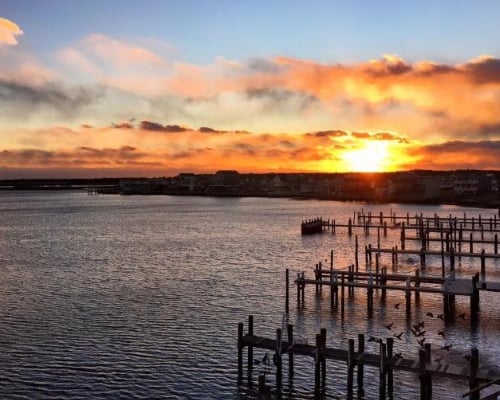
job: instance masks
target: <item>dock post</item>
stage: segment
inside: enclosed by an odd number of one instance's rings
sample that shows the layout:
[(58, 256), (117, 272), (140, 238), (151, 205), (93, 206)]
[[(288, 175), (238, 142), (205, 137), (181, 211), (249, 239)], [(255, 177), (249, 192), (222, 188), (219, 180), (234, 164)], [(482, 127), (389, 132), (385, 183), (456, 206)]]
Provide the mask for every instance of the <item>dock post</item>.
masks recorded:
[(381, 299), (382, 302), (385, 302), (386, 298), (386, 294), (387, 290), (386, 288), (387, 278), (386, 279), (387, 271), (387, 267), (383, 267), (381, 270), (381, 278), (380, 285), (382, 286)]
[(331, 309), (333, 312), (336, 301), (335, 296), (334, 277), (334, 273), (335, 272), (331, 271), (330, 276), (330, 301)]
[(424, 349), (420, 349), (419, 352), (419, 368), (420, 390), (420, 399), (423, 400), (428, 400), (427, 396), (427, 392), (426, 361), (426, 353)]
[(479, 279), (479, 273), (477, 273), (473, 276), (472, 281), (472, 290), (473, 290), (470, 301), (471, 315), (471, 323), (475, 323), (478, 319), (478, 315), (480, 307), (479, 288), (478, 289)]
[(315, 265), (314, 271), (315, 283), (315, 288), (316, 294), (318, 293), (319, 271), (319, 267), (317, 262)]
[(344, 318), (344, 312), (345, 294), (345, 276), (342, 272), (341, 279), (341, 315), (342, 321)]
[(277, 346), (275, 354), (276, 376), (276, 383), (278, 391), (281, 389), (282, 379), (282, 354), (281, 343), (282, 333), (281, 328), (277, 328), (276, 333), (276, 346)]
[(240, 382), (242, 378), (243, 358), (243, 323), (241, 322), (239, 323), (238, 324), (238, 340), (237, 344), (238, 350), (238, 379)]
[(402, 222), (401, 233), (401, 249), (404, 250), (405, 250), (405, 222)]
[(444, 245), (442, 240), (441, 243), (441, 261), (442, 272), (441, 274), (443, 279), (446, 275), (445, 270), (445, 260)]
[(348, 268), (348, 284), (349, 282), (348, 290), (348, 294), (351, 299), (354, 295), (354, 265), (350, 265)]
[(419, 291), (420, 283), (420, 271), (421, 270), (417, 269), (415, 271), (415, 288), (418, 290), (415, 290), (415, 302), (418, 303), (420, 299), (420, 289)]
[(473, 254), (473, 235), (471, 231), (469, 239), (469, 253)]
[(352, 236), (352, 223), (351, 218), (349, 218), (348, 223), (348, 235), (351, 236)]
[(482, 249), (480, 257), (481, 265), (481, 281), (484, 282), (485, 282), (486, 278), (485, 273), (485, 251), (486, 250)]
[(450, 247), (449, 251), (450, 259), (450, 271), (454, 271), (455, 267), (455, 251), (454, 247)]
[(425, 267), (426, 265), (425, 248), (426, 247), (422, 247), (420, 251), (420, 263), (421, 267)]
[(293, 325), (291, 324), (287, 324), (287, 338), (288, 346), (287, 350), (288, 354), (288, 374), (290, 380), (294, 375), (294, 351), (293, 346), (294, 342), (293, 331)]
[[(392, 364), (387, 366), (387, 390), (390, 398), (391, 397), (392, 399), (394, 385), (393, 384), (393, 371)], [(393, 351), (394, 339), (392, 338), (387, 338), (386, 343), (387, 341), (387, 360), (391, 360), (393, 356)]]
[(364, 367), (363, 363), (362, 358), (364, 354), (365, 346), (365, 339), (364, 334), (358, 334), (358, 346), (357, 363), (356, 361), (357, 367), (357, 380), (358, 394), (358, 398), (364, 395)]
[(302, 304), (305, 304), (305, 286), (306, 286), (304, 282), (305, 278), (305, 272), (302, 272), (301, 275), (301, 300)]
[[(479, 384), (477, 377), (478, 370), (479, 364), (479, 354), (477, 348), (471, 349), (470, 366), (470, 371), (469, 388), (472, 390), (478, 388)], [(480, 391), (476, 390), (475, 392), (470, 394), (470, 400), (480, 400)]]
[(286, 272), (286, 284), (285, 303), (285, 308), (287, 314), (289, 311), (289, 270), (287, 267)]
[(325, 355), (326, 343), (326, 328), (321, 328), (320, 331), (320, 343), (321, 349), (320, 353), (321, 367), (321, 387), (324, 389), (326, 385), (326, 359)]
[(387, 372), (387, 363), (386, 348), (386, 344), (381, 342), (379, 347), (380, 351), (379, 377), (379, 399), (385, 399), (386, 397)]
[(373, 277), (371, 274), (368, 279), (367, 292), (367, 312), (369, 318), (373, 315)]
[(354, 367), (356, 364), (354, 348), (354, 339), (349, 339), (348, 342), (348, 357), (347, 364), (348, 362), (347, 381), (347, 398), (352, 400), (353, 396)]
[(315, 398), (318, 398), (320, 393), (320, 381), (321, 377), (320, 370), (321, 365), (320, 361), (321, 357), (321, 336), (320, 334), (316, 334), (316, 339), (315, 346), (316, 344), (315, 353), (315, 385), (314, 390), (315, 394)]
[(382, 225), (383, 223), (383, 211), (380, 212), (379, 220), (379, 224)]
[(383, 224), (384, 228), (383, 229), (384, 233), (384, 237), (388, 236), (387, 235), (387, 221), (384, 221), (384, 226)]
[[(248, 371), (251, 371), (253, 368), (253, 347), (252, 343), (247, 345), (248, 350), (247, 359)], [(248, 336), (253, 336), (254, 319), (254, 315), (249, 315), (248, 320)]]
[(406, 314), (408, 317), (411, 313), (411, 292), (410, 287), (411, 283), (410, 278), (407, 278), (406, 283), (405, 297), (406, 301)]
[(494, 237), (494, 254), (498, 254), (498, 234), (495, 234)]
[(332, 271), (333, 267), (333, 263), (334, 253), (333, 248), (330, 253), (330, 268)]
[[(432, 399), (432, 373), (427, 371), (426, 371), (425, 375), (426, 385), (426, 398), (430, 400)], [(426, 360), (427, 364), (431, 362), (431, 344), (426, 342), (425, 346)]]
[(300, 277), (301, 275), (299, 271), (297, 274), (296, 284), (297, 286), (297, 308), (301, 307), (300, 306)]
[(359, 251), (358, 240), (357, 234), (355, 237), (355, 260), (356, 272), (360, 271), (359, 270), (358, 249)]

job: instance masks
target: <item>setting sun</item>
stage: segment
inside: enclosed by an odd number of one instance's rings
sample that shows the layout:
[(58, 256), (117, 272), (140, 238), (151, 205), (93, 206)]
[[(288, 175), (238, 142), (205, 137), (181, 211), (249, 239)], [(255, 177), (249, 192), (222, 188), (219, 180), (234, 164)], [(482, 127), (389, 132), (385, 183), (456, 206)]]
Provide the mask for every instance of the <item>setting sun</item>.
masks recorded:
[(362, 148), (344, 153), (342, 157), (347, 166), (348, 170), (355, 172), (381, 172), (388, 169), (388, 157), (389, 153), (388, 148), (388, 144), (385, 142), (376, 141), (378, 142), (367, 142)]

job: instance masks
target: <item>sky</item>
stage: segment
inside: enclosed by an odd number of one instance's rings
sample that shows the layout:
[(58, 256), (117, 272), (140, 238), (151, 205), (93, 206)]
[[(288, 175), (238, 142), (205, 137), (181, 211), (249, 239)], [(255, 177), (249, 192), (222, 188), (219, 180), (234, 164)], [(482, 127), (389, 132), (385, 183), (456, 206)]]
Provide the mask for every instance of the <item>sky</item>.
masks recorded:
[(226, 168), (245, 172), (325, 172), (484, 169), (500, 169), (500, 1), (432, 1), (307, 1), (143, 0), (136, 2), (117, 0), (0, 0), (0, 179), (21, 178), (117, 177), (134, 176), (174, 176), (181, 172), (212, 173)]

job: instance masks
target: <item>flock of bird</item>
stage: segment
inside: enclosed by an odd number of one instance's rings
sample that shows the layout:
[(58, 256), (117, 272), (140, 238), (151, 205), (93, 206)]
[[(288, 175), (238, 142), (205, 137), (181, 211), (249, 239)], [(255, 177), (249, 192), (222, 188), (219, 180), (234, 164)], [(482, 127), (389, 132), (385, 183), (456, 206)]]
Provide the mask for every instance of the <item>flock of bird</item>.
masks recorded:
[[(411, 336), (420, 347), (425, 347), (425, 344), (430, 342), (436, 335), (439, 339), (444, 340), (444, 343), (437, 349), (438, 355), (432, 359), (439, 364), (445, 360), (445, 354), (451, 350), (454, 345), (447, 340), (447, 335), (443, 329), (439, 329), (436, 331), (430, 331), (426, 329), (426, 321), (422, 320), (401, 331), (392, 333), (393, 337), (398, 340), (404, 340), (404, 335)], [(444, 321), (444, 314), (435, 314), (431, 312), (427, 312), (426, 317), (430, 319), (437, 319)], [(367, 340), (369, 342), (375, 342), (382, 343), (383, 341), (381, 337), (369, 336)], [(385, 328), (389, 331), (393, 332), (395, 327), (393, 321), (385, 324)], [(458, 318), (462, 320), (466, 320), (466, 312), (458, 314)], [(403, 353), (399, 352), (394, 354), (392, 357), (401, 358)], [(463, 355), (463, 359), (470, 360), (470, 355)], [(401, 303), (395, 303), (394, 308), (399, 309)], [(428, 321), (427, 326), (432, 325)]]

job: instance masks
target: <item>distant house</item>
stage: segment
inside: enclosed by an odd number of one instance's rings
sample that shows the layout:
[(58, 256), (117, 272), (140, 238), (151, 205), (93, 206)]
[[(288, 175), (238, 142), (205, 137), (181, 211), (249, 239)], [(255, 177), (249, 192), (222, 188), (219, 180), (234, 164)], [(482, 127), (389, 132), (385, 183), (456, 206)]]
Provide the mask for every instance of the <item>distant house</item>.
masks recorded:
[(220, 170), (215, 173), (212, 179), (212, 183), (213, 185), (236, 186), (240, 185), (241, 177), (237, 171), (233, 170)]
[(205, 192), (205, 194), (209, 195), (218, 196), (225, 196), (238, 195), (240, 190), (241, 176), (237, 171), (233, 170), (218, 170), (213, 176), (210, 183)]

